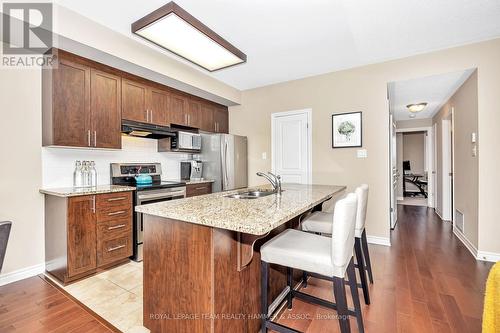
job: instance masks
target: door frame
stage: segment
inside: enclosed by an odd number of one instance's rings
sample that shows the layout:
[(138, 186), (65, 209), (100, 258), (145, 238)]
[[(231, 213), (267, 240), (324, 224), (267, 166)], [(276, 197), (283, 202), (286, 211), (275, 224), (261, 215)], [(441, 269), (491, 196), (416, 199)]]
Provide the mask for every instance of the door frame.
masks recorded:
[(454, 193), (455, 188), (454, 183), (454, 177), (453, 173), (455, 168), (454, 163), (454, 140), (453, 136), (454, 132), (453, 115), (454, 109), (452, 106), (450, 113), (450, 119), (442, 119), (442, 169), (442, 179), (441, 177), (442, 185), (442, 221), (449, 221), (453, 223), (454, 219), (455, 196)]
[[(396, 133), (420, 132), (422, 131), (426, 133), (425, 146), (425, 166), (427, 170), (428, 186), (428, 192), (427, 205), (430, 209), (435, 207), (435, 202), (436, 188), (433, 176), (434, 169), (435, 165), (434, 161), (435, 157), (434, 151), (435, 145), (435, 138), (433, 134), (433, 126), (428, 127), (422, 127), (406, 128), (396, 129)], [(401, 176), (404, 178), (404, 175)]]
[(312, 111), (311, 107), (306, 109), (294, 110), (289, 111), (277, 112), (271, 114), (271, 157), (272, 171), (274, 174), (276, 169), (275, 164), (275, 157), (274, 159), (276, 149), (275, 132), (275, 127), (277, 118), (282, 117), (304, 114), (308, 115), (307, 116), (307, 146), (308, 152), (307, 157), (308, 161), (307, 166), (308, 170), (307, 175), (307, 184), (312, 184)]

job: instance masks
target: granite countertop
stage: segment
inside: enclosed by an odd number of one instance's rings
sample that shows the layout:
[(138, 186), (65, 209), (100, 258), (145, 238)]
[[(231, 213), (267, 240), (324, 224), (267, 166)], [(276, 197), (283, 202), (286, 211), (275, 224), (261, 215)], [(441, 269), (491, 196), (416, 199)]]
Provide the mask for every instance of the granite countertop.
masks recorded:
[[(275, 194), (255, 199), (238, 199), (226, 197), (232, 194), (248, 191), (249, 189), (242, 189), (233, 191), (221, 192), (182, 199), (138, 206), (134, 209), (141, 213), (213, 227), (258, 235), (263, 235), (284, 223), (345, 190), (346, 186), (283, 184), (283, 194), (279, 197)], [(271, 189), (270, 185), (255, 187), (250, 189)]]
[(120, 192), (131, 191), (135, 190), (135, 187), (115, 185), (99, 185), (96, 187), (81, 187), (77, 188), (73, 187), (61, 188), (50, 188), (40, 189), (40, 193), (56, 196), (63, 197), (71, 197), (85, 195), (103, 194), (108, 193)]

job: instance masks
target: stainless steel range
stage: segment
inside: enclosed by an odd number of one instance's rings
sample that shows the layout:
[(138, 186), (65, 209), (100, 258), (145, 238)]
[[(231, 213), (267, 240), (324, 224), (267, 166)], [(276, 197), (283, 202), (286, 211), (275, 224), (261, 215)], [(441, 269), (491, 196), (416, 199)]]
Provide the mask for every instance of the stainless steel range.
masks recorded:
[[(133, 164), (129, 163), (112, 163), (110, 166), (111, 184), (116, 185), (136, 186), (134, 198), (134, 206), (184, 198), (186, 195), (186, 187), (184, 182), (166, 181), (161, 181), (161, 163), (155, 163)], [(143, 257), (143, 219), (141, 213), (134, 213), (133, 244), (133, 259), (136, 261), (142, 261)]]

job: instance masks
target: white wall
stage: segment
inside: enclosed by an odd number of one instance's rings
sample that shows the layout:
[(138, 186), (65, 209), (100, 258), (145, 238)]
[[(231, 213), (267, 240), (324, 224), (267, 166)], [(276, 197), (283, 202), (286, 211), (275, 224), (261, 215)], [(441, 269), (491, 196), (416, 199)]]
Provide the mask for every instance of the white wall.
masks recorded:
[(122, 150), (100, 150), (78, 149), (56, 148), (50, 147), (42, 148), (42, 162), (43, 178), (42, 183), (44, 188), (64, 187), (68, 187), (72, 186), (75, 160), (92, 160), (96, 162), (96, 167), (98, 174), (98, 184), (110, 184), (110, 163), (147, 163), (158, 162), (162, 164), (162, 180), (178, 180), (180, 177), (180, 161), (187, 159), (189, 155), (176, 153), (161, 153), (157, 152), (157, 140), (134, 137), (122, 136)]

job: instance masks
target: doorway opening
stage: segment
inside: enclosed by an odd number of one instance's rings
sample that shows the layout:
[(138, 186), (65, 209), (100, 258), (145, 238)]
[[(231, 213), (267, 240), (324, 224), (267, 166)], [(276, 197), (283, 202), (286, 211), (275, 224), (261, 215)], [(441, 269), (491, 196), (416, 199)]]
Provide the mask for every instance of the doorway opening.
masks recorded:
[(453, 221), (454, 211), (454, 149), (454, 135), (453, 107), (450, 103), (465, 103), (460, 100), (456, 100), (456, 94), (476, 70), (472, 69), (462, 71), (402, 81), (388, 83), (388, 92), (390, 123), (390, 171), (389, 169), (391, 191), (390, 206), (390, 228), (394, 229), (397, 225), (398, 205), (401, 210), (403, 205), (424, 206), (428, 209), (435, 209), (437, 214), (445, 221)]

